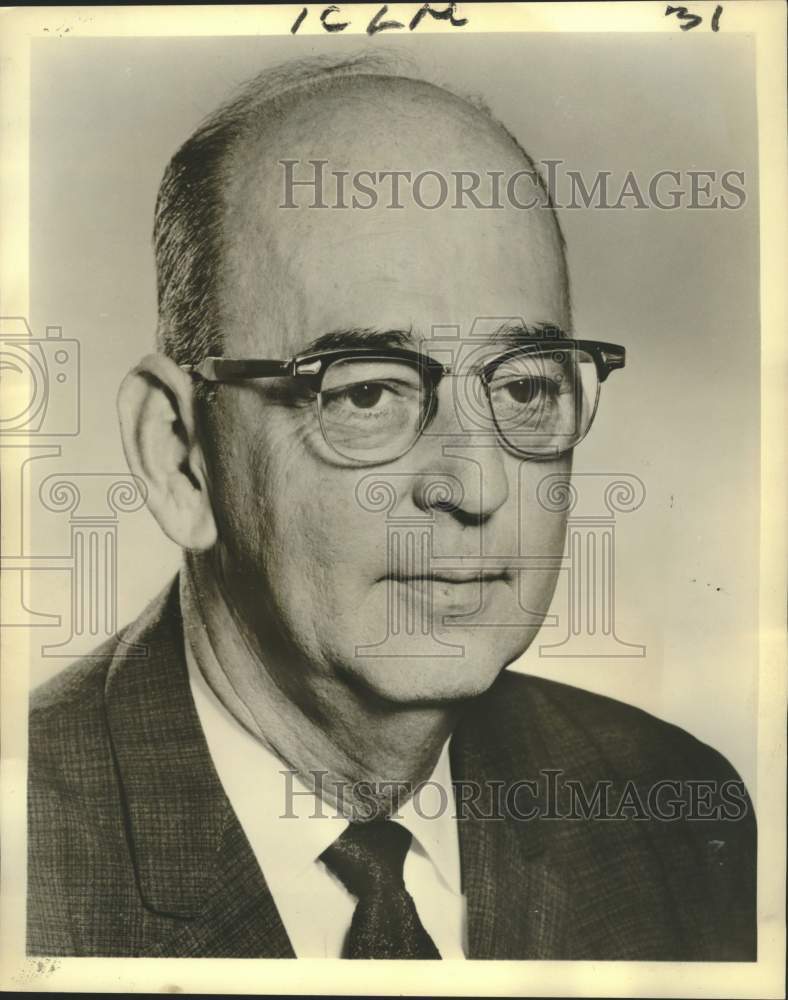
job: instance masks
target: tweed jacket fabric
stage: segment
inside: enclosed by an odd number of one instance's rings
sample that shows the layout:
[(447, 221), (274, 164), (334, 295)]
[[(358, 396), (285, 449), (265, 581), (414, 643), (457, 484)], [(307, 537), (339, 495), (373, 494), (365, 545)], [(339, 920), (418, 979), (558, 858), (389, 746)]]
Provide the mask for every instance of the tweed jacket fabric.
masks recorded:
[[(738, 777), (722, 756), (682, 731), (632, 707), (572, 687), (505, 671), (487, 693), (470, 704), (450, 743), (453, 780), (465, 785), (468, 804), (458, 819), (463, 888), (467, 900), (469, 957), (478, 959), (755, 960), (755, 820), (747, 797), (740, 818), (678, 819), (672, 822), (635, 815), (636, 807), (611, 820), (568, 815), (549, 800), (548, 783), (579, 782), (588, 795), (604, 782), (614, 802), (628, 790), (641, 791), (643, 802), (656, 781), (732, 781)], [(176, 583), (120, 636), (35, 691), (31, 705), (29, 771), (28, 953), (52, 956), (295, 957), (264, 877), (216, 775), (190, 693)], [(493, 791), (531, 780), (535, 785), (502, 818), (493, 805)], [(472, 787), (494, 790), (473, 802)]]

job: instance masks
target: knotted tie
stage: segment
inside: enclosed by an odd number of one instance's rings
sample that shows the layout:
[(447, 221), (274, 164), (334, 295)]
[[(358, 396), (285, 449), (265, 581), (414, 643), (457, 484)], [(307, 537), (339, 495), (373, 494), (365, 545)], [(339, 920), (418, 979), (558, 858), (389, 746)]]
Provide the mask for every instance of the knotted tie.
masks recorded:
[(412, 837), (409, 831), (395, 822), (385, 820), (366, 823), (352, 822), (341, 836), (323, 852), (320, 858), (358, 900), (344, 948), (342, 957), (362, 959), (441, 959), (440, 954), (420, 920), (413, 899), (404, 887), (403, 868)]

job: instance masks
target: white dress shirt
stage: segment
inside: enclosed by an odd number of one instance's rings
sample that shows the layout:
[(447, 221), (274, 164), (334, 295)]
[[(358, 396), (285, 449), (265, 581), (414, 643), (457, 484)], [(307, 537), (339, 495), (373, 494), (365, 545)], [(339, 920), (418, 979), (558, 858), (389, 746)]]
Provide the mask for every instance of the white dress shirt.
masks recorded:
[[(258, 862), (297, 957), (339, 958), (357, 901), (318, 857), (349, 825), (335, 810), (310, 791), (286, 766), (226, 710), (207, 683), (198, 664), (198, 651), (191, 648), (187, 633), (185, 645), (191, 691), (214, 765), (225, 791)], [(404, 884), (415, 903), (420, 918), (443, 958), (464, 958), (467, 950), (465, 900), (461, 893), (459, 846), (447, 741), (427, 786), (398, 810), (396, 819), (411, 832), (413, 839), (404, 864)], [(199, 650), (199, 656), (214, 655), (211, 648)]]

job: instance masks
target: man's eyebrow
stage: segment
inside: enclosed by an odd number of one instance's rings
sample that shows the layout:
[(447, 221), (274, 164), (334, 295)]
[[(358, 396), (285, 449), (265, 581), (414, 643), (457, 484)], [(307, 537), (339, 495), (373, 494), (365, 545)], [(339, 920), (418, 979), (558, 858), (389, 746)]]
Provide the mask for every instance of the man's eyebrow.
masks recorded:
[[(299, 356), (329, 350), (350, 349), (362, 347), (385, 348), (395, 347), (417, 349), (419, 345), (411, 329), (388, 329), (352, 327), (332, 330), (314, 339), (298, 352)], [(536, 338), (548, 340), (565, 339), (570, 336), (555, 324), (547, 322), (528, 323), (519, 319), (508, 319), (490, 333), (484, 338), (492, 342), (499, 342), (505, 347), (518, 346), (523, 340)], [(421, 340), (422, 347), (430, 342)]]
[(411, 331), (398, 329), (382, 330), (374, 328), (345, 328), (331, 331), (320, 336), (308, 344), (300, 351), (299, 355), (329, 350), (363, 347), (415, 347), (415, 342)]
[(505, 346), (518, 346), (524, 339), (539, 339), (552, 340), (567, 339), (570, 335), (556, 324), (548, 322), (527, 323), (520, 319), (512, 319), (505, 322), (495, 329), (489, 336), (489, 341), (500, 342)]

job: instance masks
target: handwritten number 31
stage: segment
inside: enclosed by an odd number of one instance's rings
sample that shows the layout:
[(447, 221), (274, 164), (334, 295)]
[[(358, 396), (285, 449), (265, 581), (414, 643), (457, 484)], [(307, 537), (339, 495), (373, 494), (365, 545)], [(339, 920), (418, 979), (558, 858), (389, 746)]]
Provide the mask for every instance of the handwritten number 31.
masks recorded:
[[(675, 14), (677, 18), (681, 21), (680, 28), (683, 31), (687, 31), (696, 27), (702, 23), (702, 17), (696, 14), (690, 13), (686, 7), (682, 6), (669, 6), (666, 7), (665, 16)], [(711, 22), (711, 29), (716, 33), (719, 29), (719, 23), (723, 8), (720, 4), (715, 9)]]

